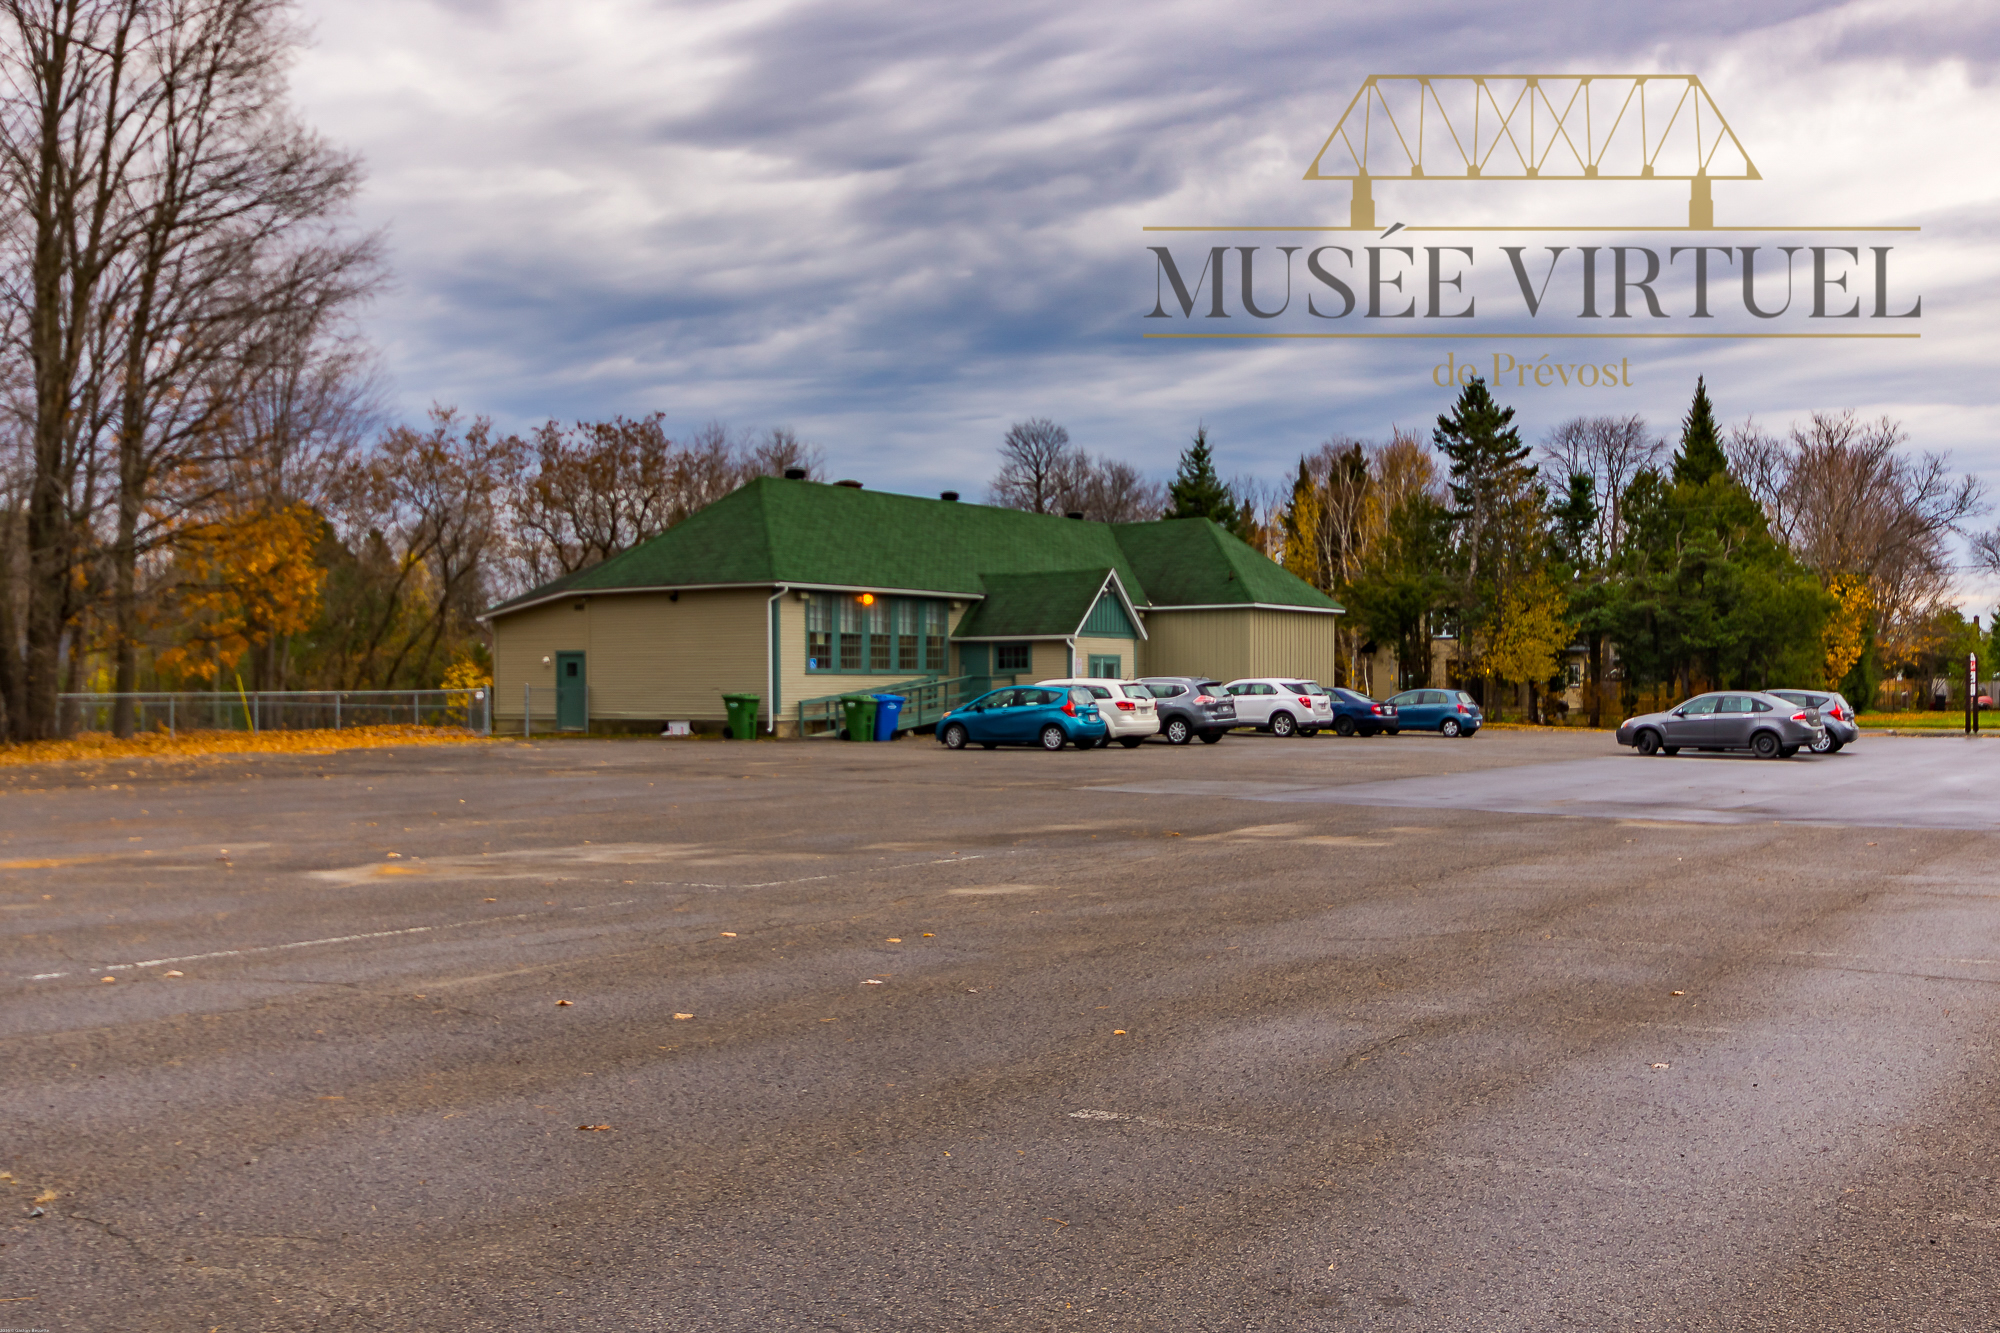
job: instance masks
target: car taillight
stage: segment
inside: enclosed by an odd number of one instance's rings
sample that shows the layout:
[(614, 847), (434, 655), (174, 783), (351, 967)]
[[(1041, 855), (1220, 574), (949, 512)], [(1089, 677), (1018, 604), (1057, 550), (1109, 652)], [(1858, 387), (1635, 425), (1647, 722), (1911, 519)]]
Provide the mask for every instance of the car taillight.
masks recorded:
[(1195, 702), (1201, 705), (1209, 705), (1217, 701), (1213, 697), (1205, 695), (1201, 695), (1196, 698)]
[(1064, 702), (1062, 710), (1065, 714), (1073, 717), (1077, 715), (1074, 700)]
[(1808, 713), (1803, 710), (1792, 715), (1790, 720), (1797, 722), (1805, 722), (1809, 720)]
[(1116, 707), (1121, 711), (1136, 711), (1138, 706), (1134, 701), (1120, 699), (1116, 701)]
[(1377, 704), (1371, 706), (1371, 713), (1375, 715), (1380, 715), (1383, 713), (1383, 709), (1381, 705)]
[(1307, 697), (1300, 697), (1299, 702), (1302, 707), (1312, 708), (1312, 700)]
[(1470, 710), (1467, 705), (1461, 703), (1457, 707), (1457, 712), (1461, 714), (1468, 714)]

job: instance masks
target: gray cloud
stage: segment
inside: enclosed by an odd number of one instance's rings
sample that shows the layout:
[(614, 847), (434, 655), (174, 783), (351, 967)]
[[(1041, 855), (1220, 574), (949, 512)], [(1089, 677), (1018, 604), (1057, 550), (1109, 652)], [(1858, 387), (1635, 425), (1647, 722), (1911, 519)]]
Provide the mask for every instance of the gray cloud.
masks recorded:
[[(1924, 341), (1884, 352), (1809, 345), (1647, 344), (1639, 386), (1615, 406), (1676, 422), (1696, 373), (1707, 373), (1724, 414), (1781, 420), (1819, 406), (1898, 411), (1925, 442), (2000, 474), (1996, 407), (1979, 331), (2000, 267), (1991, 232), (1996, 24), (1988, 5), (1851, 3), (1463, 4), (1272, 6), (1041, 3), (1015, 5), (512, 3), (311, 0), (319, 44), (301, 60), (297, 85), (310, 120), (372, 164), (363, 221), (389, 227), (401, 284), (372, 317), (404, 411), (440, 399), (514, 423), (660, 409), (679, 422), (790, 423), (828, 449), (839, 471), (907, 490), (978, 486), (1009, 420), (1052, 414), (1088, 445), (1163, 472), (1199, 419), (1221, 440), (1225, 468), (1275, 476), (1324, 435), (1426, 423), (1444, 404), (1426, 376), (1442, 345), (1165, 345), (1140, 341), (1154, 274), (1141, 224), (1340, 219), (1344, 189), (1298, 178), (1362, 77), (1371, 72), (1661, 70), (1699, 72), (1767, 175), (1763, 184), (1718, 186), (1718, 207), (1741, 219), (1923, 222)], [(1384, 186), (1384, 215), (1472, 222), (1542, 206), (1517, 186)], [(1531, 431), (1594, 406), (1585, 396), (1516, 394)], [(1620, 197), (1670, 222), (1682, 196), (1642, 186)]]

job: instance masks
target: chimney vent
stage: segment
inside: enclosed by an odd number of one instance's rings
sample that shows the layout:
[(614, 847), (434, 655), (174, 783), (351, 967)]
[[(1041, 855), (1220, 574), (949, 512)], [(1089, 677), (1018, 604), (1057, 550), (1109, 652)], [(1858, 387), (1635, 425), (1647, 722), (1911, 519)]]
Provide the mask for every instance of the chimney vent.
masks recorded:
[(855, 489), (862, 489), (863, 485), (859, 480), (843, 479), (835, 482), (835, 486), (845, 487)]
[(783, 475), (786, 480), (804, 480), (807, 476), (807, 470), (803, 468), (793, 467), (785, 469)]
[(1079, 511), (1070, 511), (1065, 514), (1066, 518), (1073, 520), (1083, 520), (1085, 516), (1083, 512)]
[(940, 499), (947, 502), (957, 502), (960, 497), (959, 491), (951, 490), (947, 490), (940, 493)]

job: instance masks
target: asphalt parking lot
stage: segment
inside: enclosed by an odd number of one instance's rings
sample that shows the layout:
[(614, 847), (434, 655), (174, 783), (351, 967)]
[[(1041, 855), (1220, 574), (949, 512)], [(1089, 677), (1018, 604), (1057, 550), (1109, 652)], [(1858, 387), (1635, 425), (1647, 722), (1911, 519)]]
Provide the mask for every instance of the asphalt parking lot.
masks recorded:
[(1870, 737), (1838, 757), (1637, 759), (1599, 735), (1491, 732), (1469, 741), (1233, 738), (1215, 747), (945, 753), (933, 744), (565, 742), (0, 771), (0, 1327), (54, 1330), (528, 1329), (1983, 1330), (1999, 1307), (2000, 981), (2000, 743)]

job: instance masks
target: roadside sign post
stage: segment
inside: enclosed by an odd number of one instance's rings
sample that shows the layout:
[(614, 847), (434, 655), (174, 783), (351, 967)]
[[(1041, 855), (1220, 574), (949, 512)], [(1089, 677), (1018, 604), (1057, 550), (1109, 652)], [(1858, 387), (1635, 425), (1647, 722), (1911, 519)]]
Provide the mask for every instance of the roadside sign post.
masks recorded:
[(1966, 735), (1979, 735), (1980, 723), (1978, 705), (1978, 657), (1976, 652), (1968, 653), (1966, 708)]

